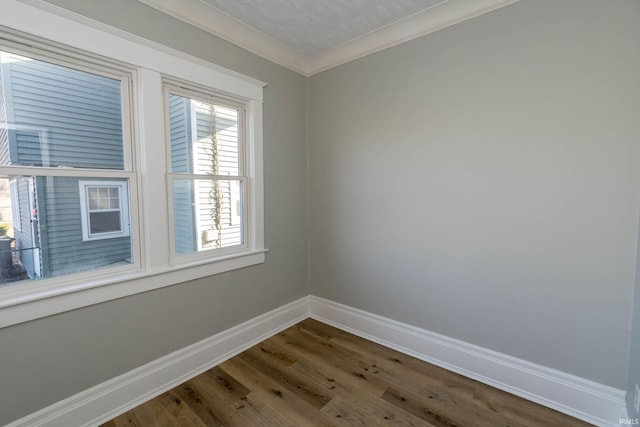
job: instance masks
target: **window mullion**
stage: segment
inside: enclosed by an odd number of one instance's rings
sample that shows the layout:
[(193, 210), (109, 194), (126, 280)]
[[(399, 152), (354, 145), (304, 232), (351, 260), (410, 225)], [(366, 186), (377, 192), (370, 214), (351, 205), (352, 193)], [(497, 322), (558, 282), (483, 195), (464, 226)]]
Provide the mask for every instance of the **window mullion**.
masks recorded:
[(158, 72), (146, 69), (141, 69), (138, 74), (138, 91), (139, 139), (141, 147), (141, 199), (143, 215), (141, 219), (143, 232), (141, 238), (144, 243), (143, 248), (144, 258), (147, 270), (162, 270), (167, 268), (169, 257), (169, 230), (167, 226), (169, 223), (165, 171), (164, 131), (165, 127), (164, 121), (162, 79)]

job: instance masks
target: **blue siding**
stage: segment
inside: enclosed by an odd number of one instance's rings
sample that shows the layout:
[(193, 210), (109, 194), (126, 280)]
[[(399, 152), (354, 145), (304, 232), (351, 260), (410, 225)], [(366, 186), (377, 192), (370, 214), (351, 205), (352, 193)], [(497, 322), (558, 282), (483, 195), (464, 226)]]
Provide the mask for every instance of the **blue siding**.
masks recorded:
[(63, 166), (120, 169), (124, 168), (121, 105), (121, 85), (120, 81), (35, 60), (23, 60), (3, 64), (3, 74), (9, 74), (6, 78), (10, 83), (12, 116), (17, 129), (16, 136), (17, 140), (11, 153), (12, 164), (43, 166)]
[(42, 239), (47, 241), (47, 253), (46, 266), (49, 276), (55, 276), (107, 266), (123, 262), (131, 262), (131, 237), (123, 237), (89, 241), (83, 241), (80, 219), (80, 204), (79, 179), (66, 177), (39, 177), (37, 188), (40, 193), (39, 200), (44, 204), (40, 208), (47, 216), (41, 218), (40, 228), (42, 235)]
[[(123, 170), (124, 166), (121, 85), (121, 81), (40, 61), (16, 56), (2, 64), (2, 85), (4, 89), (0, 118), (4, 112), (10, 130), (5, 138), (0, 132), (0, 160), (5, 164), (55, 167), (59, 166)], [(36, 177), (34, 191), (31, 195), (22, 183), (32, 178), (19, 178), (18, 196), (21, 214), (22, 228), (16, 235), (16, 245), (22, 247), (40, 246), (41, 250), (41, 267), (44, 277), (55, 276), (107, 266), (122, 262), (131, 262), (131, 237), (83, 241), (80, 209), (79, 178), (59, 177)], [(18, 251), (22, 264), (27, 270), (33, 262), (33, 251)], [(31, 196), (37, 207), (37, 218), (27, 224), (25, 215), (30, 215), (29, 202)]]
[[(193, 172), (191, 156), (192, 149), (191, 144), (192, 137), (189, 100), (180, 96), (170, 95), (169, 103), (171, 144), (171, 168), (173, 173), (189, 173)], [(194, 201), (192, 187), (185, 181), (174, 181), (173, 195), (174, 205), (175, 250), (178, 255), (195, 251), (195, 228), (193, 207)]]
[[(197, 134), (196, 155), (197, 173), (212, 172), (217, 175), (238, 175), (238, 136), (237, 117), (229, 109), (217, 107), (213, 110), (207, 105), (196, 103), (196, 122)], [(203, 248), (211, 248), (232, 246), (242, 244), (241, 225), (233, 223), (232, 212), (231, 182), (223, 180), (215, 181), (199, 181), (196, 197), (198, 198), (200, 208), (197, 213), (200, 229), (204, 234), (201, 238)], [(216, 195), (218, 199), (218, 215), (213, 214)], [(205, 236), (210, 238), (214, 235), (214, 240), (209, 241)]]
[[(196, 101), (177, 95), (170, 95), (169, 102), (170, 121), (172, 173), (184, 173), (225, 175), (238, 176), (239, 143), (238, 138), (238, 111), (233, 109)], [(242, 226), (238, 216), (239, 208), (239, 190), (232, 191), (232, 187), (238, 183), (227, 180), (197, 180), (183, 179), (174, 181), (174, 225), (176, 232), (176, 253), (180, 254), (202, 249), (215, 248), (242, 244)]]

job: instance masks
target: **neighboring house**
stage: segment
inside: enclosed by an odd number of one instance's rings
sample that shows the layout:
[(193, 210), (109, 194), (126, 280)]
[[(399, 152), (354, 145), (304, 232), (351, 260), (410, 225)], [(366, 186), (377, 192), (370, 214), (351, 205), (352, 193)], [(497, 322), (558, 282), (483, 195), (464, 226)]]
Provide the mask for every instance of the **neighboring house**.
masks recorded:
[[(123, 142), (120, 81), (3, 52), (0, 61), (0, 75), (4, 129), (8, 130), (0, 135), (0, 158), (5, 165), (71, 168), (123, 169)], [(127, 181), (103, 179), (28, 175), (10, 177), (16, 258), (32, 278), (50, 277), (130, 261), (131, 253), (127, 188)], [(100, 197), (104, 191), (117, 197), (109, 200)]]
[[(239, 152), (238, 147), (238, 110), (213, 103), (199, 101), (170, 93), (169, 102), (171, 153), (171, 168), (173, 173), (209, 174), (224, 176), (235, 176), (239, 174), (238, 167)], [(183, 179), (174, 181), (174, 221), (176, 241), (175, 247), (177, 255), (210, 248), (218, 248), (242, 244), (240, 189), (237, 182), (221, 180), (215, 181)]]
[[(120, 170), (124, 169), (121, 81), (7, 53), (0, 53), (0, 162), (5, 165), (32, 166), (59, 168)], [(14, 262), (20, 263), (32, 280), (132, 262), (128, 180), (93, 178), (88, 170), (84, 177), (23, 175), (10, 177), (15, 245)], [(237, 111), (172, 95), (170, 103), (173, 172), (197, 173), (203, 169), (222, 175), (238, 174), (225, 166), (224, 157), (229, 152), (238, 159)], [(185, 181), (186, 185), (175, 185), (174, 198), (181, 201), (175, 210), (176, 250), (177, 254), (242, 243), (238, 187), (226, 181)]]

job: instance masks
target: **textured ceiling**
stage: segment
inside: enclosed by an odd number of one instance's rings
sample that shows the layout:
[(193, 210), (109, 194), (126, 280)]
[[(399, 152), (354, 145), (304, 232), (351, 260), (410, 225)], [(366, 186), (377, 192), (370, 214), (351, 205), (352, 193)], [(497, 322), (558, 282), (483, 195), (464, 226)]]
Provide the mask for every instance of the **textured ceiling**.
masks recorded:
[(414, 14), (437, 4), (443, 3), (448, 0), (263, 0), (200, 0), (221, 12), (248, 25), (305, 56), (312, 56), (354, 39)]

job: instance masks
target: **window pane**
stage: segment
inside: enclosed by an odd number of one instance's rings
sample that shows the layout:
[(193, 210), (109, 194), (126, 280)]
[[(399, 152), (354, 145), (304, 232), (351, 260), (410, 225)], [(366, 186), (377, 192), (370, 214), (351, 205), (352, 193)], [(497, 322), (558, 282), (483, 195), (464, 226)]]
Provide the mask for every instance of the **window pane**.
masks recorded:
[(176, 254), (180, 254), (239, 245), (243, 244), (243, 228), (241, 198), (241, 182), (236, 180), (199, 180), (175, 179), (173, 187), (175, 242)]
[(109, 208), (112, 209), (119, 209), (119, 188), (117, 187), (109, 187)]
[(87, 195), (89, 202), (89, 211), (119, 209), (120, 202), (119, 201), (120, 196), (119, 191), (119, 187), (111, 187), (104, 186), (100, 187), (87, 187)]
[(118, 232), (122, 230), (121, 226), (120, 215), (120, 211), (107, 211), (103, 212), (96, 212), (90, 213), (90, 230), (91, 234), (105, 233), (114, 232)]
[(187, 173), (237, 176), (240, 174), (239, 165), (239, 109), (212, 103), (208, 103), (173, 94), (169, 95), (170, 132), (171, 148), (171, 169), (173, 173)]
[(124, 169), (122, 105), (122, 85), (120, 80), (106, 77), (22, 56), (0, 51), (0, 114), (0, 145), (0, 165), (44, 166), (49, 167), (66, 166), (80, 168)]
[[(83, 240), (81, 205), (81, 195), (79, 181), (92, 178), (28, 176), (0, 176), (0, 286), (27, 280), (33, 280), (128, 264), (132, 263), (132, 244), (129, 236), (87, 241)], [(90, 214), (91, 230), (97, 233), (118, 230), (129, 225), (121, 222), (123, 217), (128, 221), (129, 212), (112, 211)]]

